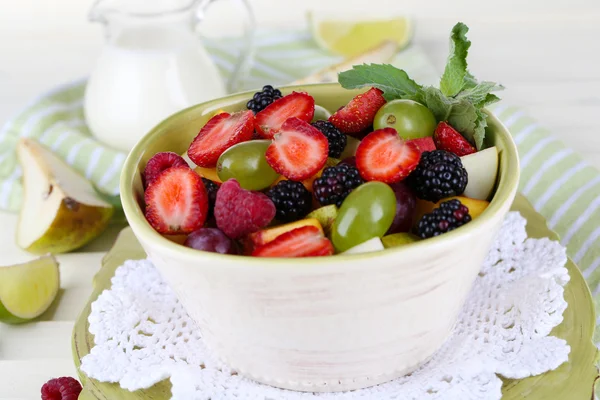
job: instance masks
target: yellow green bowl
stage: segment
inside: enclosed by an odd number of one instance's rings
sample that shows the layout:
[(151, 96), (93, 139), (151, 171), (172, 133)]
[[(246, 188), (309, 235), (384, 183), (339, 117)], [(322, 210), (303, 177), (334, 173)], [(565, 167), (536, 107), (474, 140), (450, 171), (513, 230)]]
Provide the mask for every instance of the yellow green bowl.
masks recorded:
[[(517, 150), (507, 129), (491, 114), (488, 120), (487, 144), (498, 146), (500, 163), (497, 189), (491, 204), (482, 215), (463, 227), (447, 234), (403, 247), (365, 254), (293, 259), (273, 259), (215, 254), (187, 248), (162, 237), (147, 222), (143, 213), (143, 189), (141, 174), (147, 161), (158, 151), (171, 151), (182, 154), (203, 125), (219, 110), (234, 111), (242, 109), (253, 93), (241, 93), (194, 106), (172, 116), (153, 129), (133, 148), (126, 161), (121, 175), (121, 199), (128, 222), (148, 255), (175, 292), (191, 317), (197, 322), (207, 346), (225, 363), (240, 373), (260, 382), (287, 389), (314, 392), (351, 390), (379, 384), (409, 373), (426, 361), (443, 343), (450, 333), (494, 237), (515, 197), (519, 178), (519, 166)], [(283, 92), (308, 91), (318, 104), (335, 111), (359, 92), (343, 90), (338, 84), (320, 84), (282, 88)]]

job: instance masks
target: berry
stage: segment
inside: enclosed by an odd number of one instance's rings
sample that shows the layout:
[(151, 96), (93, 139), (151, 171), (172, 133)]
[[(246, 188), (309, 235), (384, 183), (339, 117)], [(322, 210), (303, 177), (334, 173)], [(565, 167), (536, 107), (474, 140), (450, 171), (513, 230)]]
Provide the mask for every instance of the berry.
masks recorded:
[(186, 161), (179, 155), (173, 152), (159, 152), (152, 157), (147, 163), (144, 172), (144, 183), (146, 188), (149, 185), (166, 169), (176, 166), (184, 166), (189, 167)]
[(310, 212), (312, 204), (312, 195), (306, 188), (303, 183), (289, 180), (284, 180), (277, 183), (274, 187), (269, 190), (267, 194), (274, 204), (276, 208), (276, 219), (283, 222), (289, 222), (294, 221), (303, 217)]
[(247, 102), (247, 108), (252, 111), (256, 114), (261, 111), (269, 105), (274, 101), (282, 97), (282, 94), (280, 90), (274, 88), (270, 85), (265, 85), (262, 90), (254, 94), (253, 98)]
[(477, 151), (462, 135), (446, 122), (440, 122), (437, 127), (434, 133), (433, 139), (437, 148), (441, 150), (445, 150), (455, 154), (460, 157), (474, 153)]
[(353, 98), (346, 106), (341, 108), (330, 117), (328, 120), (342, 132), (353, 136), (364, 131), (372, 125), (377, 111), (386, 103), (381, 90), (372, 87), (370, 90)]
[(327, 160), (328, 150), (328, 143), (327, 139), (319, 130), (308, 123), (298, 118), (289, 118), (283, 125), (266, 152), (266, 158), (269, 165), (278, 173), (291, 180), (300, 181), (310, 178), (323, 168)]
[(313, 186), (313, 191), (316, 199), (322, 205), (334, 204), (339, 207), (347, 196), (357, 187), (365, 182), (360, 175), (358, 169), (352, 165), (344, 164), (339, 164), (336, 166), (325, 168), (321, 176), (314, 181)]
[(189, 234), (184, 243), (185, 246), (199, 250), (224, 254), (238, 254), (238, 253), (235, 243), (224, 234), (221, 230), (214, 228), (202, 228)]
[(444, 198), (460, 195), (464, 192), (468, 181), (468, 175), (459, 157), (451, 152), (440, 150), (422, 153), (420, 162), (417, 167), (406, 180), (408, 184), (419, 198), (432, 202), (436, 202)]
[(276, 209), (272, 201), (264, 193), (249, 191), (241, 188), (238, 182), (234, 179), (230, 179), (221, 185), (217, 194), (214, 212), (217, 227), (230, 238), (236, 239), (248, 234), (258, 231), (268, 225), (273, 219), (276, 213)]
[(226, 113), (221, 113), (211, 118), (201, 130), (192, 142), (188, 150), (188, 155), (195, 164), (202, 167), (215, 167), (221, 154), (234, 145), (246, 141), (251, 140), (254, 132), (254, 117), (251, 111), (243, 111), (232, 114)]
[(62, 377), (60, 378), (52, 379), (43, 385), (41, 389), (41, 400), (77, 400), (82, 390), (82, 386), (76, 379), (69, 377)]
[(294, 92), (286, 96), (276, 100), (255, 116), (255, 126), (257, 134), (264, 139), (272, 139), (276, 133), (280, 130), (287, 119), (294, 117), (298, 118), (307, 123), (311, 121), (314, 115), (315, 103), (314, 98), (308, 94), (303, 92)]
[(407, 141), (407, 142), (412, 143), (417, 147), (420, 153), (422, 153), (426, 151), (431, 151), (436, 150), (436, 147), (432, 137), (428, 135), (428, 137), (413, 139)]
[(146, 210), (145, 214), (148, 221), (156, 231), (162, 234), (179, 234), (190, 233), (202, 227), (208, 215), (209, 199), (201, 177), (188, 167), (172, 167), (161, 174), (148, 188), (145, 193)]
[(418, 222), (416, 230), (417, 235), (422, 238), (430, 238), (453, 230), (471, 221), (471, 217), (469, 213), (469, 209), (458, 200), (454, 199), (442, 203), (430, 213), (423, 216)]
[(368, 181), (378, 181), (386, 183), (393, 183), (401, 181), (406, 177), (415, 169), (419, 162), (420, 154), (416, 146), (412, 143), (406, 142), (400, 138), (394, 129), (390, 128), (384, 128), (373, 132), (368, 135), (362, 140), (357, 149), (356, 156), (356, 164), (361, 176)]
[(208, 214), (212, 214), (214, 210), (214, 206), (216, 201), (216, 197), (219, 187), (216, 183), (206, 178), (203, 177), (201, 178), (207, 193), (209, 205), (208, 206)]
[(314, 226), (304, 226), (285, 233), (277, 237), (273, 241), (258, 247), (252, 252), (252, 256), (265, 257), (300, 257), (323, 256), (333, 255), (334, 249), (330, 240), (323, 236), (323, 232)]
[(327, 121), (320, 120), (310, 124), (315, 127), (325, 135), (328, 141), (329, 145), (329, 157), (336, 158), (340, 157), (347, 143), (347, 136), (339, 131), (332, 123)]
[(390, 185), (390, 186), (394, 192), (396, 199), (396, 210), (393, 222), (386, 234), (391, 234), (410, 231), (413, 223), (416, 205), (416, 197), (409, 187), (403, 181)]

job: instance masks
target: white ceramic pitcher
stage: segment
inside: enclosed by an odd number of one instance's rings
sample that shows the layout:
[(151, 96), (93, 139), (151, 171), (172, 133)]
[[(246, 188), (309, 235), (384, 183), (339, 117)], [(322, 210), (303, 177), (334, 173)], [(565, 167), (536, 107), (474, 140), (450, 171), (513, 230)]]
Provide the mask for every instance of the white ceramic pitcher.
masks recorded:
[[(204, 19), (204, 10), (216, 0), (98, 0), (91, 10), (90, 20), (104, 24), (106, 32), (106, 42), (95, 69), (90, 77), (85, 94), (85, 115), (86, 121), (94, 136), (110, 146), (128, 152), (136, 142), (160, 121), (174, 113), (195, 104), (225, 95), (226, 88), (216, 66), (207, 53), (196, 32), (197, 25)], [(227, 85), (228, 91), (236, 91), (241, 75), (250, 61), (255, 23), (251, 8), (247, 0), (238, 0), (248, 14), (245, 37), (246, 43)]]

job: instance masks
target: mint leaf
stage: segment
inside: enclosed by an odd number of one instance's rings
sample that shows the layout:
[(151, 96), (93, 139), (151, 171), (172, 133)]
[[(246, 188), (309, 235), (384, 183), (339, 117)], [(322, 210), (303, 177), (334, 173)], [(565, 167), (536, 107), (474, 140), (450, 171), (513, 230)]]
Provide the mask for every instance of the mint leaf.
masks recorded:
[(482, 102), (477, 105), (481, 108), (482, 108), (497, 102), (501, 100), (498, 96), (495, 95), (490, 93), (491, 94), (488, 94)]
[(466, 99), (462, 99), (453, 105), (449, 116), (447, 120), (449, 124), (462, 134), (468, 140), (473, 143), (475, 143), (475, 139), (474, 135), (476, 126), (476, 122), (478, 118), (477, 111), (474, 105)]
[[(487, 99), (490, 92), (505, 89), (501, 86), (493, 82), (484, 81), (485, 82), (476, 83), (476, 86), (463, 90), (455, 96), (458, 99), (467, 99), (473, 103), (477, 106), (481, 104), (492, 104), (490, 103), (486, 103), (486, 99)], [(496, 96), (492, 95), (493, 96), (497, 98)]]
[(382, 90), (387, 101), (404, 98), (412, 98), (416, 96), (417, 92), (421, 90), (421, 86), (408, 77), (408, 75), (405, 71), (388, 64), (365, 64), (361, 65), (355, 65), (352, 69), (339, 74), (338, 80), (342, 87), (349, 89), (356, 89), (366, 87), (374, 87)]
[(480, 109), (476, 109), (477, 117), (475, 129), (473, 134), (477, 150), (481, 150), (483, 146), (483, 142), (485, 137), (485, 130), (487, 126), (487, 114)]
[(447, 98), (440, 90), (434, 87), (430, 86), (425, 88), (421, 97), (423, 99), (422, 103), (428, 107), (432, 112), (437, 120), (438, 121), (446, 121), (449, 117), (452, 109), (452, 105), (457, 101), (451, 98)]
[(464, 23), (458, 23), (452, 28), (450, 47), (450, 54), (443, 74), (440, 83), (440, 88), (443, 94), (447, 96), (455, 96), (462, 90), (465, 85), (465, 77), (472, 78), (472, 75), (467, 73), (467, 62), (466, 60), (471, 42), (467, 39), (466, 34), (469, 29)]

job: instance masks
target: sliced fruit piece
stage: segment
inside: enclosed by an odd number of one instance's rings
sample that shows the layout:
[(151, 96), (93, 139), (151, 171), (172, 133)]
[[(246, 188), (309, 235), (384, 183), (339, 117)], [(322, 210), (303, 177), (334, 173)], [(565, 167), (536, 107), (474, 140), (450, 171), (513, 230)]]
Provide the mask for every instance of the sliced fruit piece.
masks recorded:
[(304, 226), (312, 226), (318, 229), (323, 235), (323, 230), (319, 221), (313, 217), (304, 219), (289, 223), (258, 231), (251, 234), (246, 237), (245, 243), (250, 245), (252, 249), (254, 249), (275, 240), (279, 236), (285, 233)]
[(186, 167), (172, 167), (161, 174), (147, 189), (145, 195), (146, 210), (145, 214), (148, 221), (157, 232), (168, 235), (190, 233), (202, 227), (208, 215), (209, 201), (207, 192), (200, 176), (192, 170)]
[(344, 133), (351, 135), (356, 135), (361, 133), (370, 127), (373, 123), (377, 111), (384, 105), (386, 101), (383, 96), (383, 93), (380, 89), (372, 88), (366, 92), (355, 97), (344, 107), (334, 113), (328, 120)]
[(328, 120), (328, 118), (332, 115), (328, 110), (323, 107), (319, 105), (315, 105), (315, 108), (313, 117), (311, 121), (311, 122), (315, 122), (319, 120)]
[(244, 236), (264, 228), (272, 221), (276, 213), (276, 208), (272, 201), (264, 193), (249, 191), (241, 188), (239, 183), (235, 179), (231, 179), (222, 184), (218, 192), (214, 210), (217, 227), (229, 237), (233, 239), (237, 239)]
[(272, 139), (277, 132), (281, 129), (286, 120), (290, 118), (295, 117), (305, 122), (309, 122), (314, 118), (315, 106), (314, 98), (308, 94), (303, 92), (295, 92), (276, 100), (255, 116), (255, 126), (257, 134), (265, 139)]
[(217, 165), (217, 172), (221, 181), (226, 181), (233, 178), (239, 182), (242, 188), (249, 190), (262, 190), (268, 188), (280, 176), (267, 162), (265, 155), (271, 141), (265, 140), (253, 140), (246, 142), (240, 143), (231, 147), (220, 156)]
[(486, 200), (490, 198), (497, 180), (498, 166), (498, 152), (496, 146), (465, 156), (461, 157), (462, 163), (468, 174), (468, 182), (464, 192), (465, 197), (482, 200)]
[(144, 170), (144, 183), (146, 187), (150, 184), (166, 169), (176, 166), (189, 166), (185, 159), (173, 152), (160, 152), (156, 154), (148, 161)]
[(391, 128), (395, 129), (400, 137), (406, 140), (427, 137), (431, 137), (435, 130), (437, 121), (431, 110), (425, 106), (413, 100), (401, 99), (397, 99), (389, 102), (382, 106), (377, 112), (374, 118), (373, 127), (375, 129)]
[(336, 250), (342, 252), (347, 250), (374, 237), (382, 237), (389, 229), (395, 216), (396, 198), (394, 192), (387, 184), (380, 182), (368, 182), (353, 190), (344, 201), (338, 212), (333, 228), (331, 237)]
[(341, 19), (337, 14), (334, 19), (328, 16), (321, 17), (317, 14), (309, 13), (309, 23), (314, 39), (323, 48), (345, 56), (354, 56), (373, 48), (384, 41), (391, 41), (395, 43), (399, 51), (409, 43), (412, 36), (412, 25), (410, 19), (403, 17), (395, 17), (386, 19), (372, 20)]
[(314, 226), (304, 226), (282, 234), (272, 241), (255, 249), (252, 253), (252, 256), (263, 257), (299, 257), (328, 256), (334, 254), (334, 249), (330, 240), (323, 236), (323, 231)]
[(462, 196), (455, 196), (442, 199), (437, 203), (426, 201), (421, 199), (417, 199), (414, 222), (415, 224), (426, 214), (430, 213), (442, 203), (456, 198), (458, 200), (469, 209), (469, 213), (472, 219), (477, 218), (489, 205), (489, 201), (470, 198)]
[(476, 153), (475, 147), (468, 142), (460, 133), (447, 123), (442, 121), (438, 124), (433, 137), (437, 149), (449, 151), (461, 157), (469, 154)]
[(334, 204), (324, 206), (316, 209), (307, 215), (307, 218), (312, 219), (318, 220), (323, 229), (326, 236), (330, 236), (331, 231), (332, 229), (338, 213), (338, 207)]
[(426, 151), (431, 151), (436, 150), (436, 147), (432, 137), (424, 137), (426, 138), (421, 138), (413, 139), (406, 141), (409, 143), (413, 143), (418, 149), (420, 153), (422, 153)]
[(108, 225), (114, 211), (113, 206), (104, 200), (86, 179), (47, 149), (32, 139), (20, 139), (17, 146), (17, 154), (23, 170), (24, 197), (17, 228), (16, 239), (19, 246), (33, 254), (61, 253), (71, 251), (81, 247), (101, 234)]
[(254, 132), (254, 114), (249, 111), (241, 111), (233, 114), (225, 113), (218, 114), (209, 120), (192, 142), (188, 150), (188, 155), (195, 164), (202, 167), (215, 167), (220, 156), (227, 149), (234, 145), (251, 139)]
[(59, 270), (59, 265), (53, 256), (49, 255), (26, 263), (5, 267), (0, 267), (0, 322), (15, 324), (28, 321), (37, 317), (46, 311), (55, 299), (60, 285)]
[(386, 235), (381, 239), (382, 243), (385, 248), (392, 248), (406, 245), (418, 241), (419, 239), (418, 237), (410, 233), (396, 233), (394, 234)]
[(201, 176), (214, 182), (221, 183), (222, 183), (222, 181), (219, 177), (216, 167), (211, 168), (197, 167), (193, 170)]
[(292, 180), (301, 181), (310, 178), (323, 168), (327, 161), (328, 149), (328, 142), (326, 137), (317, 129), (301, 119), (293, 117), (285, 121), (280, 130), (267, 150), (266, 155), (267, 163), (277, 172)]
[(355, 156), (356, 152), (357, 149), (360, 143), (360, 140), (351, 136), (347, 136), (347, 142), (346, 146), (344, 150), (340, 156), (340, 159), (344, 160), (344, 159)]
[(389, 183), (399, 182), (405, 178), (417, 167), (420, 157), (420, 153), (416, 146), (412, 143), (407, 143), (399, 137), (394, 129), (390, 128), (385, 128), (373, 132), (366, 136), (361, 142), (356, 153), (356, 165), (361, 175), (365, 180)]
[(351, 248), (341, 254), (347, 255), (348, 254), (359, 254), (363, 253), (374, 252), (384, 250), (384, 244), (383, 246), (382, 241), (379, 237), (375, 237)]

